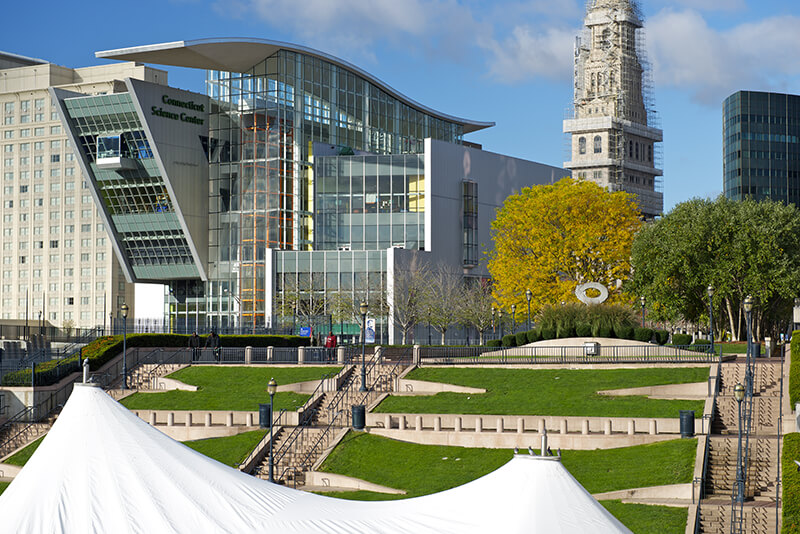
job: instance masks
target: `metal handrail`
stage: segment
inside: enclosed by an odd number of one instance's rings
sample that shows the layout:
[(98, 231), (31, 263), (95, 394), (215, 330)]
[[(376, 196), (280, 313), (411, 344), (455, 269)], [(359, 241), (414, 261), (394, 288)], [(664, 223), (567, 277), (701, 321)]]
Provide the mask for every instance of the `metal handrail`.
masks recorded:
[(312, 466), (307, 465), (311, 459), (312, 452), (316, 451), (323, 439), (327, 438), (336, 421), (336, 419), (341, 413), (335, 413), (334, 417), (324, 429), (318, 438), (309, 450), (308, 449), (300, 462), (299, 461), (299, 466), (304, 470), (308, 469)]
[[(240, 469), (247, 464), (266, 446), (266, 442), (270, 440), (270, 434), (266, 434), (256, 445), (250, 453), (239, 465)], [(282, 409), (279, 413), (277, 419), (270, 422), (273, 428), (277, 426), (280, 426), (281, 420), (287, 411), (286, 409)], [(258, 471), (258, 467), (254, 470)]]
[(720, 347), (717, 365), (717, 371), (714, 383), (714, 394), (711, 409), (711, 415), (706, 433), (706, 440), (704, 453), (702, 474), (700, 484), (699, 499), (698, 497), (695, 519), (695, 534), (700, 534), (700, 529), (701, 503), (706, 494), (706, 485), (708, 478), (708, 471), (710, 450), (712, 426), (717, 410), (717, 402), (721, 381), (722, 348)]

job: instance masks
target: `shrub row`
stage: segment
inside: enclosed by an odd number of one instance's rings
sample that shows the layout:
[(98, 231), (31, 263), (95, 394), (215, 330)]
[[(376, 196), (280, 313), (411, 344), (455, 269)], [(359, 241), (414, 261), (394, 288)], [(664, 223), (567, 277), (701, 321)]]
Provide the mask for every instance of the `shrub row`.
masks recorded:
[(792, 332), (790, 347), (790, 360), (791, 358), (790, 369), (789, 388), (790, 402), (791, 406), (794, 407), (800, 400), (800, 330), (796, 330)]
[(508, 347), (514, 347), (536, 342), (541, 340), (558, 339), (573, 337), (596, 337), (628, 339), (646, 342), (655, 341), (662, 346), (669, 340), (669, 333), (665, 330), (654, 330), (649, 328), (631, 327), (624, 325), (617, 330), (603, 326), (597, 329), (598, 333), (594, 334), (591, 326), (587, 324), (579, 324), (574, 330), (565, 328), (560, 331), (552, 328), (542, 327), (528, 331), (505, 335), (501, 340), (490, 340), (486, 346), (495, 347), (499, 346)]
[[(782, 512), (783, 519), (782, 528), (782, 533), (800, 533), (800, 475), (793, 460), (800, 458), (800, 434), (796, 433), (786, 434), (783, 440), (782, 462), (782, 497), (783, 501)], [(794, 347), (797, 331), (792, 334), (792, 344)]]
[[(122, 352), (123, 336), (104, 336), (96, 339), (83, 347), (81, 353), (59, 360), (52, 360), (36, 365), (36, 386), (49, 385), (58, 381), (66, 374), (80, 370), (80, 358), (89, 358), (90, 371), (95, 371)], [(221, 347), (265, 347), (269, 346), (286, 347), (308, 346), (311, 338), (298, 336), (250, 335), (220, 336)], [(191, 336), (176, 334), (129, 334), (127, 338), (127, 347), (187, 347)], [(4, 375), (1, 386), (23, 386), (31, 384), (31, 369), (27, 368)], [(201, 336), (201, 347), (204, 346), (207, 336)]]

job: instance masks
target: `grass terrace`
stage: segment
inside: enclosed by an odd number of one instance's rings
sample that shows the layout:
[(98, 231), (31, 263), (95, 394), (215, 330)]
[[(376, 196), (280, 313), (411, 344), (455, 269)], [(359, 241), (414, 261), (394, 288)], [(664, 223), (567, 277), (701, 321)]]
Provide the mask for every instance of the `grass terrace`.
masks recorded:
[(625, 504), (618, 500), (599, 501), (607, 510), (632, 531), (636, 534), (651, 534), (656, 532), (664, 534), (684, 534), (686, 527), (688, 512), (687, 508), (636, 504)]
[(3, 463), (18, 466), (24, 466), (33, 454), (39, 447), (45, 436), (42, 436), (29, 444), (5, 460)]
[[(122, 400), (122, 404), (132, 410), (213, 410), (254, 411), (258, 409), (258, 404), (270, 402), (265, 386), (272, 377), (281, 385), (320, 379), (322, 375), (338, 373), (341, 367), (246, 367), (190, 366), (167, 376), (199, 388), (194, 392), (176, 390), (156, 393), (136, 393)], [(293, 410), (305, 403), (310, 395), (287, 392), (280, 392), (275, 395), (275, 410)]]
[(3, 493), (10, 483), (11, 482), (0, 482), (0, 495)]
[(212, 438), (183, 442), (184, 444), (198, 452), (216, 460), (231, 467), (237, 468), (243, 462), (265, 435), (268, 432), (264, 430), (258, 430), (238, 434), (233, 436), (216, 438)]
[[(406, 495), (387, 495), (361, 491), (331, 494), (335, 496), (360, 500), (380, 500), (414, 497), (438, 492), (467, 483), (500, 467), (512, 458), (512, 450), (422, 445), (399, 441), (363, 433), (350, 432), (321, 465), (321, 471), (348, 475), (386, 486), (406, 490)], [(697, 443), (696, 439), (681, 439), (651, 444), (614, 449), (587, 451), (562, 451), (562, 463), (589, 492), (596, 493), (651, 486), (691, 482)]]
[(464, 368), (420, 368), (409, 373), (406, 378), (487, 389), (485, 394), (440, 393), (427, 396), (389, 396), (374, 411), (382, 413), (473, 414), (629, 417), (678, 417), (679, 410), (694, 410), (697, 417), (702, 417), (703, 401), (649, 399), (642, 396), (613, 396), (599, 395), (596, 391), (625, 388), (670, 384), (701, 382), (708, 380), (709, 372), (707, 367), (675, 367), (661, 368), (593, 370)]

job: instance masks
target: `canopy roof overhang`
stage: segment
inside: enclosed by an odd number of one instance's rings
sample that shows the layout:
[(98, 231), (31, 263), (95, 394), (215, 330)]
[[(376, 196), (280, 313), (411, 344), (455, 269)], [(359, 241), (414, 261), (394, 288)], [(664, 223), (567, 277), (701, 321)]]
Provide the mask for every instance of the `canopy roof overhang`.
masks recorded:
[(337, 65), (372, 83), (387, 93), (413, 108), (440, 119), (462, 125), (464, 133), (470, 133), (493, 126), (495, 122), (480, 122), (453, 116), (439, 112), (421, 104), (404, 95), (379, 79), (347, 61), (314, 49), (290, 43), (254, 38), (218, 38), (162, 43), (95, 52), (95, 57), (102, 58), (210, 70), (245, 73), (262, 61), (282, 49), (312, 56)]

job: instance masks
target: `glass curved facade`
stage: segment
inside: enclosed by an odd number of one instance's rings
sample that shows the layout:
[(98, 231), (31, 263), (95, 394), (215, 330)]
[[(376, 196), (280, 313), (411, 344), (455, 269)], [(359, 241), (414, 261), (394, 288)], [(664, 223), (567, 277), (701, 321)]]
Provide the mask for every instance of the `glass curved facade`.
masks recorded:
[[(425, 137), (461, 144), (464, 126), (429, 115), (392, 96), (378, 86), (342, 66), (309, 54), (282, 49), (244, 73), (208, 71), (206, 92), (211, 98), (209, 121), (210, 189), (208, 310), (200, 303), (184, 317), (175, 317), (178, 326), (194, 324), (225, 327), (264, 327), (269, 306), (267, 284), (269, 250), (296, 251), (334, 250), (348, 245), (351, 250), (382, 250), (399, 240), (421, 242), (423, 201), (419, 197), (425, 174), (419, 156), (406, 161), (401, 155), (422, 153)], [(352, 155), (365, 152), (376, 156), (365, 156), (377, 170), (347, 182), (348, 203), (361, 202), (363, 213), (355, 214), (355, 204), (348, 204), (349, 213), (338, 213), (344, 193), (332, 188), (330, 175), (318, 184), (314, 176), (315, 143), (326, 145), (326, 154)], [(374, 205), (378, 218), (383, 194), (388, 198), (386, 217), (392, 220), (383, 226), (364, 224), (368, 206)], [(374, 157), (393, 153), (398, 162), (371, 162)], [(386, 185), (378, 169), (388, 165)], [(371, 185), (370, 177), (375, 177), (375, 192), (366, 191)], [(339, 163), (326, 161), (324, 169)], [(361, 240), (355, 239), (360, 229), (364, 233)], [(355, 190), (365, 188), (360, 198)], [(175, 316), (175, 307), (170, 307), (169, 314)]]

